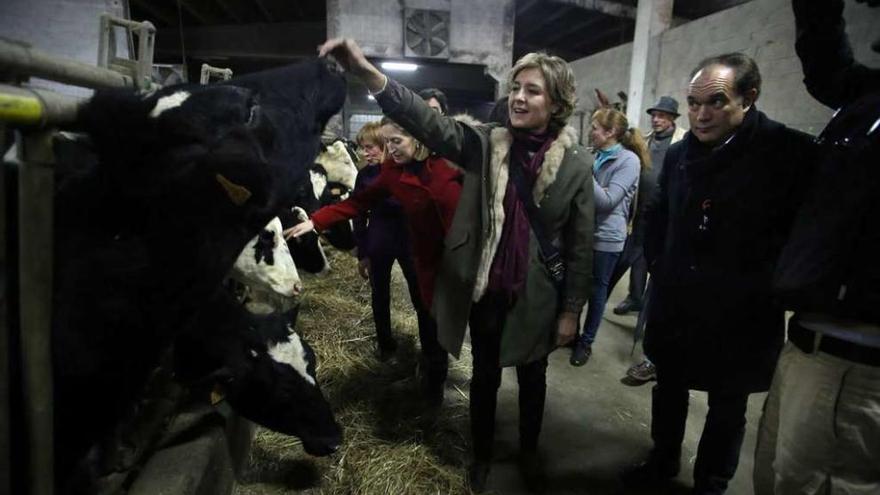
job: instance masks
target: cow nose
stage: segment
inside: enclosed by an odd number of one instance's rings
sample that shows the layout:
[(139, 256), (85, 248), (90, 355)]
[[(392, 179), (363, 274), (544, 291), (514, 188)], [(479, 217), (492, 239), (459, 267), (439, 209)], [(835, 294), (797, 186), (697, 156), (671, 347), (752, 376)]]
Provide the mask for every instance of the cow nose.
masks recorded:
[(295, 297), (301, 295), (301, 294), (303, 290), (303, 285), (300, 283), (296, 283), (293, 288), (293, 296)]

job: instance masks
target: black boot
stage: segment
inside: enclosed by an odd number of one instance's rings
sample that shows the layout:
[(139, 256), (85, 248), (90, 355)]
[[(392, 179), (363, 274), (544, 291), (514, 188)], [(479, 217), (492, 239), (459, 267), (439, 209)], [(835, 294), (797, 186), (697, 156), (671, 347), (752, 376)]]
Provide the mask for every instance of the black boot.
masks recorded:
[(643, 488), (657, 486), (677, 476), (680, 470), (680, 452), (677, 454), (673, 453), (661, 454), (656, 450), (652, 450), (648, 457), (644, 460), (628, 468), (621, 473), (621, 478), (625, 485), (636, 488), (640, 487)]
[(639, 301), (635, 300), (628, 295), (624, 300), (613, 309), (614, 314), (620, 315), (624, 315), (630, 312), (640, 312), (643, 308), (643, 304)]
[(544, 493), (546, 485), (546, 475), (542, 461), (536, 450), (521, 450), (517, 459), (517, 463), (522, 477), (529, 492), (532, 493)]

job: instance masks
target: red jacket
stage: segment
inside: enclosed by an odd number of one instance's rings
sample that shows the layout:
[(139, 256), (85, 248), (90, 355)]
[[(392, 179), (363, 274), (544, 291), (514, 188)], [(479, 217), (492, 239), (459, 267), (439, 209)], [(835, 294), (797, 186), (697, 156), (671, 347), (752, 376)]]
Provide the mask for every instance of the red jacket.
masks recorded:
[(311, 219), (318, 231), (326, 230), (335, 223), (367, 213), (372, 206), (391, 196), (398, 200), (403, 208), (410, 234), (414, 262), (418, 277), (420, 293), (426, 308), (431, 308), (435, 278), (440, 265), (444, 239), (451, 225), (461, 191), (461, 172), (451, 167), (445, 159), (430, 156), (425, 162), (424, 167), (416, 176), (413, 164), (400, 165), (389, 159), (382, 163), (379, 175), (368, 187), (355, 193), (345, 201), (322, 208), (312, 214)]

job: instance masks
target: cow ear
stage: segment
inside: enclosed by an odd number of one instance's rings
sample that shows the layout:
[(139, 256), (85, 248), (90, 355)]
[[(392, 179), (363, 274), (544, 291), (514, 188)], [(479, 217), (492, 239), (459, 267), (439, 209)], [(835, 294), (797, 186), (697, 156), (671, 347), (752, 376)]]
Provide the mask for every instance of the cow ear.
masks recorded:
[(210, 401), (212, 406), (215, 406), (226, 399), (225, 387), (219, 383), (215, 383), (215, 384), (210, 393)]
[(241, 206), (251, 197), (252, 193), (245, 187), (231, 181), (221, 174), (216, 174), (215, 178), (220, 185), (229, 197), (232, 202), (237, 206)]

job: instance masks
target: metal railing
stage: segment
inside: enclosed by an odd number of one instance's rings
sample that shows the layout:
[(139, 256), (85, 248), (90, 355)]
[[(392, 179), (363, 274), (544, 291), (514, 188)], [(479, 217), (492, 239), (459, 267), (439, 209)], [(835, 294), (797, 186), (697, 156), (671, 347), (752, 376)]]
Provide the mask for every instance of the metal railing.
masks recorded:
[[(51, 91), (0, 83), (0, 131), (5, 127), (13, 129), (15, 143), (4, 158), (1, 186), (3, 198), (17, 196), (18, 203), (6, 202), (1, 210), (0, 233), (4, 246), (17, 246), (17, 260), (3, 254), (0, 258), (0, 282), (5, 284), (1, 294), (18, 293), (18, 300), (8, 296), (0, 300), (0, 338), (9, 343), (8, 332), (16, 331), (20, 338), (22, 407), (27, 448), (23, 472), (10, 472), (10, 458), (21, 453), (11, 451), (10, 442), (0, 445), (0, 453), (3, 457), (0, 473), (7, 471), (1, 482), (0, 493), (18, 488), (31, 495), (51, 495), (54, 490), (54, 423), (51, 331), (53, 280), (54, 165), (52, 139), (58, 127), (74, 123), (81, 100)], [(14, 82), (36, 77), (61, 83), (94, 89), (119, 87), (150, 88), (155, 86), (150, 80), (156, 29), (148, 22), (138, 23), (102, 14), (99, 50), (99, 67), (60, 57), (9, 39), (0, 39), (0, 73)], [(125, 28), (130, 48), (135, 35), (138, 40), (137, 59), (117, 58), (115, 31), (117, 27)], [(12, 414), (0, 415), (5, 421), (2, 437), (10, 439)], [(5, 369), (0, 374), (0, 384), (9, 392), (13, 385)], [(11, 413), (12, 402), (6, 401), (6, 412)], [(19, 315), (17, 323), (9, 319), (15, 312)], [(16, 312), (6, 305), (17, 303)], [(17, 242), (7, 244), (9, 237)], [(10, 286), (17, 280), (18, 286)]]
[(204, 62), (201, 67), (200, 82), (201, 85), (209, 84), (214, 79), (224, 81), (231, 79), (233, 74), (232, 70), (228, 68), (222, 68), (214, 67)]

